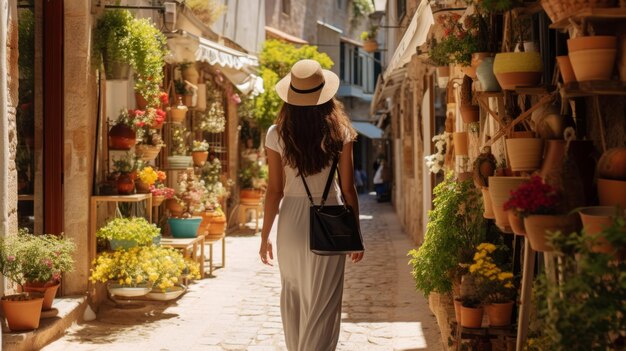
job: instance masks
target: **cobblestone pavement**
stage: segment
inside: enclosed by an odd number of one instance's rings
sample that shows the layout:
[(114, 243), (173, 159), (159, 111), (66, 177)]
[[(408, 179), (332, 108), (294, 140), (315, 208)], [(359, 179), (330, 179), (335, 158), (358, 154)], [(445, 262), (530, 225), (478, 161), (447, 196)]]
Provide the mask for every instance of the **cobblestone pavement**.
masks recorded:
[[(259, 234), (247, 236), (227, 236), (227, 267), (214, 272), (216, 277), (202, 280), (192, 285), (189, 292), (175, 303), (151, 303), (139, 308), (117, 308), (110, 306), (101, 307), (96, 321), (74, 326), (60, 339), (46, 347), (45, 351), (120, 350), (196, 351), (229, 350), (273, 351), (285, 349), (279, 306), (280, 283), (278, 267), (263, 266), (258, 259)], [(426, 350), (435, 351), (442, 350), (439, 330), (423, 296), (414, 290), (406, 253), (413, 245), (402, 231), (390, 203), (378, 204), (368, 195), (361, 195), (361, 222), (367, 250), (364, 260), (357, 264), (347, 263), (341, 331), (338, 350)]]

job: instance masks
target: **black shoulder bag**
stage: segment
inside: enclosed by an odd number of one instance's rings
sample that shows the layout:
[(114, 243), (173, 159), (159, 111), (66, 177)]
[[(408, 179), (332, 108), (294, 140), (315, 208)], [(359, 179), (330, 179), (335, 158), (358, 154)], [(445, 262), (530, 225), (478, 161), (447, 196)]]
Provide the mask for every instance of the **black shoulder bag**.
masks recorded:
[(314, 253), (320, 255), (339, 255), (362, 252), (364, 251), (363, 241), (358, 223), (354, 213), (351, 207), (346, 205), (341, 188), (341, 179), (338, 171), (339, 183), (343, 205), (325, 205), (335, 172), (337, 169), (338, 159), (335, 159), (332, 166), (326, 183), (320, 206), (315, 205), (313, 198), (302, 173), (300, 174), (310, 202), (310, 250)]

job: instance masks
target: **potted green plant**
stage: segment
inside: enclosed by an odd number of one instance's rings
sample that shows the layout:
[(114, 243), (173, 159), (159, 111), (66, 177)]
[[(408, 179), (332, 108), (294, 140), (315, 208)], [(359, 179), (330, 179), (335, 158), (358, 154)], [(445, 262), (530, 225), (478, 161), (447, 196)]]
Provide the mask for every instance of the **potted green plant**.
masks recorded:
[(163, 67), (165, 64), (164, 58), (168, 52), (166, 44), (166, 36), (147, 18), (141, 19), (134, 19), (130, 28), (130, 36), (129, 45), (131, 54), (133, 58), (131, 65), (134, 71), (135, 83), (135, 91), (147, 101), (147, 106), (157, 108), (160, 104), (159, 96), (160, 92), (160, 86), (163, 80)]
[[(612, 253), (600, 253), (592, 251), (597, 238), (576, 232), (570, 233), (554, 233), (547, 238), (559, 261), (559, 281), (555, 282), (548, 274), (542, 273), (534, 285), (537, 307), (537, 319), (540, 323), (531, 331), (533, 339), (541, 339), (546, 345), (540, 350), (623, 350), (623, 332), (626, 328), (626, 321), (622, 314), (626, 293), (624, 285), (624, 274), (626, 267), (622, 249), (621, 258), (616, 260)], [(610, 245), (616, 248), (626, 248), (626, 236), (623, 231), (626, 223), (623, 217), (616, 217), (610, 226), (601, 231), (598, 235), (604, 237)], [(538, 348), (527, 348), (534, 351)]]
[(244, 165), (239, 172), (238, 176), (241, 189), (240, 192), (240, 202), (253, 204), (259, 202), (267, 185), (267, 180), (268, 174), (267, 165), (263, 165), (258, 161), (245, 160)]
[(153, 284), (153, 289), (147, 295), (148, 298), (161, 301), (173, 300), (182, 295), (186, 290), (181, 278), (185, 271), (189, 270), (193, 271), (193, 278), (200, 278), (198, 264), (197, 262), (186, 260), (180, 251), (172, 248), (154, 247), (153, 264), (158, 275)]
[(369, 53), (375, 52), (378, 48), (377, 36), (379, 27), (377, 26), (371, 26), (369, 30), (361, 33), (361, 39), (363, 42), (363, 50)]
[(429, 214), (429, 220), (424, 242), (419, 249), (410, 251), (410, 262), (417, 289), (428, 295), (433, 292), (444, 294), (452, 292), (453, 282), (458, 282), (462, 274), (467, 271), (458, 264), (463, 263), (471, 263), (475, 247), (485, 240), (487, 229), (482, 214), (483, 210), (481, 204), (480, 193), (471, 180), (461, 181), (456, 180), (453, 172), (449, 172), (444, 181), (435, 187), (434, 192), (433, 210)]
[(473, 278), (480, 297), (485, 307), (485, 311), (489, 319), (489, 326), (505, 326), (510, 325), (516, 290), (513, 272), (502, 270), (503, 265), (496, 260), (496, 254), (497, 246), (491, 243), (486, 242), (478, 245), (473, 258), (473, 262), (469, 267), (469, 271)]
[(209, 145), (206, 140), (194, 140), (192, 144), (192, 156), (194, 165), (199, 167), (203, 166), (206, 162), (208, 158), (209, 152), (208, 153)]
[(99, 254), (93, 262), (89, 279), (94, 283), (100, 282), (107, 283), (107, 289), (112, 296), (119, 296), (130, 297), (143, 296), (150, 292), (154, 282), (158, 279), (159, 275), (158, 270), (154, 262), (154, 257), (160, 253), (156, 251), (154, 246), (137, 246), (129, 249), (112, 252), (107, 251)]
[[(53, 301), (60, 283), (62, 273), (72, 271), (74, 267), (73, 254), (75, 250), (75, 245), (73, 241), (62, 236), (46, 235), (34, 235), (29, 233), (27, 229), (20, 229), (18, 234), (4, 237), (0, 241), (0, 267), (3, 275), (19, 285), (24, 292), (37, 292), (43, 294), (42, 299), (38, 302), (34, 299), (21, 296), (13, 296), (2, 300), (3, 307), (14, 302), (27, 302), (32, 305), (38, 303), (38, 311), (51, 309)], [(9, 323), (10, 330), (20, 330), (20, 323), (11, 327), (11, 319)], [(5, 315), (9, 316), (5, 307)], [(38, 325), (39, 314), (36, 317)], [(12, 305), (9, 309), (13, 312)], [(35, 327), (25, 329), (34, 329)]]
[(98, 19), (94, 33), (94, 43), (93, 48), (94, 56), (94, 60), (98, 65), (103, 62), (107, 79), (128, 79), (131, 64), (134, 64), (131, 48), (130, 33), (134, 17), (128, 10), (122, 10), (116, 9), (103, 12), (105, 13)]
[(135, 152), (138, 158), (139, 159), (145, 162), (154, 161), (158, 155), (165, 144), (160, 133), (158, 131), (147, 126), (144, 126), (137, 129), (137, 137), (138, 143), (135, 147)]
[(156, 225), (149, 223), (146, 219), (139, 217), (132, 217), (130, 218), (116, 218), (110, 221), (96, 232), (97, 239), (103, 240), (107, 240), (112, 250), (128, 249), (137, 246), (142, 246), (151, 245), (160, 239), (160, 230)]

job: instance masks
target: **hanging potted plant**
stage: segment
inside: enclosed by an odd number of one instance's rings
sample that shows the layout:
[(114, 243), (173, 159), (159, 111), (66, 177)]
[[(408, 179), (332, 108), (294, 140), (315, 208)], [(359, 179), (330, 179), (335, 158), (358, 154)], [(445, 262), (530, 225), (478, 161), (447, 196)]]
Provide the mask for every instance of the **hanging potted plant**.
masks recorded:
[(576, 231), (579, 226), (579, 221), (576, 215), (560, 214), (567, 212), (562, 210), (562, 196), (553, 186), (544, 183), (542, 179), (538, 176), (533, 176), (529, 180), (524, 182), (511, 192), (510, 199), (505, 205), (509, 209), (515, 211), (518, 215), (522, 217), (526, 234), (534, 251), (552, 251), (552, 248), (547, 241), (546, 237), (548, 233), (560, 232), (566, 234)]
[(223, 96), (221, 90), (214, 86), (210, 86), (208, 93), (208, 105), (205, 113), (197, 114), (196, 119), (196, 130), (201, 131), (205, 131), (211, 133), (220, 133), (224, 132), (226, 124), (226, 116), (223, 105)]
[(205, 164), (209, 154), (208, 150), (209, 146), (208, 142), (204, 140), (199, 141), (195, 139), (192, 144), (192, 156), (194, 165), (200, 167)]
[(93, 47), (94, 61), (99, 66), (103, 61), (107, 80), (121, 79), (128, 79), (130, 70), (130, 66), (134, 64), (131, 49), (130, 33), (134, 18), (132, 14), (127, 10), (120, 10), (116, 9), (103, 12), (105, 13), (98, 19), (94, 33), (94, 43)]
[[(46, 235), (34, 235), (29, 233), (27, 229), (20, 229), (18, 235), (7, 236), (0, 241), (0, 264), (3, 275), (19, 285), (21, 290), (28, 293), (32, 292), (41, 293), (43, 298), (40, 302), (33, 298), (25, 298), (21, 296), (15, 296), (2, 301), (3, 306), (7, 303), (16, 302), (11, 300), (25, 301), (29, 304), (39, 304), (39, 311), (51, 309), (57, 291), (60, 285), (62, 273), (72, 271), (74, 267), (74, 261), (72, 256), (76, 248), (73, 241), (62, 236)], [(11, 330), (20, 330), (19, 325), (11, 327), (12, 319), (11, 315), (9, 326)], [(37, 314), (36, 318), (38, 323), (39, 315)], [(35, 326), (25, 329), (35, 329)], [(20, 311), (25, 315), (25, 311)], [(5, 315), (9, 318), (5, 311)]]
[(162, 148), (165, 145), (161, 136), (157, 130), (146, 128), (148, 127), (142, 127), (137, 130), (137, 134), (139, 142), (135, 147), (135, 152), (137, 156), (141, 161), (146, 162), (152, 161), (156, 159)]
[(534, 133), (532, 132), (527, 136), (517, 137), (513, 136), (505, 140), (506, 144), (506, 149), (509, 157), (508, 158), (512, 171), (517, 172), (531, 172), (537, 170), (541, 167), (543, 158), (543, 149), (544, 143), (543, 139), (534, 137)]
[(177, 101), (188, 107), (193, 107), (193, 91), (189, 88), (187, 83), (183, 80), (175, 80), (174, 83), (175, 90)]
[(160, 229), (155, 225), (150, 223), (145, 219), (141, 217), (133, 217), (129, 218), (116, 218), (110, 221), (96, 232), (96, 237), (101, 240), (106, 240), (112, 250), (129, 249), (133, 247), (151, 245), (156, 242), (160, 242)]
[(130, 28), (130, 37), (129, 42), (130, 48), (130, 52), (133, 58), (131, 65), (134, 71), (135, 87), (135, 92), (143, 98), (146, 102), (146, 106), (155, 108), (159, 107), (160, 103), (159, 96), (161, 91), (160, 86), (163, 80), (163, 68), (165, 64), (164, 58), (168, 52), (166, 44), (166, 36), (148, 18), (134, 19)]
[(188, 109), (188, 107), (184, 104), (181, 96), (179, 96), (178, 99), (178, 104), (170, 109), (170, 114), (171, 122), (174, 123), (179, 124), (183, 122), (185, 120)]
[(150, 191), (152, 195), (153, 199), (152, 203), (153, 207), (159, 206), (166, 200), (173, 198), (175, 192), (173, 188), (166, 187), (162, 182), (156, 182), (158, 183), (150, 187)]
[(108, 137), (109, 149), (114, 150), (129, 150), (136, 144), (137, 140), (136, 132), (134, 131), (135, 123), (135, 110), (130, 110), (122, 109), (115, 123), (108, 133)]
[(369, 31), (365, 31), (361, 33), (361, 39), (363, 42), (363, 50), (369, 53), (373, 53), (377, 51), (379, 46), (377, 40), (378, 30), (378, 26), (371, 26)]
[(504, 204), (509, 198), (512, 190), (516, 189), (521, 184), (528, 180), (528, 177), (497, 176), (489, 177), (489, 192), (491, 199), (496, 224), (501, 231), (505, 233), (512, 233), (511, 225), (509, 221), (507, 212), (504, 209)]
[(626, 147), (616, 147), (605, 151), (602, 155), (597, 165), (598, 179), (597, 183), (600, 205), (607, 206), (619, 206), (626, 209)]

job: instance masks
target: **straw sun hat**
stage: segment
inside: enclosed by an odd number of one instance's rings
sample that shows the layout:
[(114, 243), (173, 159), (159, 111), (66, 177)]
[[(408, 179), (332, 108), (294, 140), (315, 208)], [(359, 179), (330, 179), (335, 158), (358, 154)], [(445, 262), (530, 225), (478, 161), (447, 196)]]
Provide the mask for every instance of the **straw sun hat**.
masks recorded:
[(312, 60), (300, 60), (293, 65), (291, 72), (277, 83), (275, 88), (280, 98), (284, 101), (292, 105), (301, 106), (309, 106), (320, 105), (328, 101), (334, 96), (338, 89), (339, 85), (339, 79), (336, 74), (328, 70), (322, 69), (321, 65), (316, 61)]

